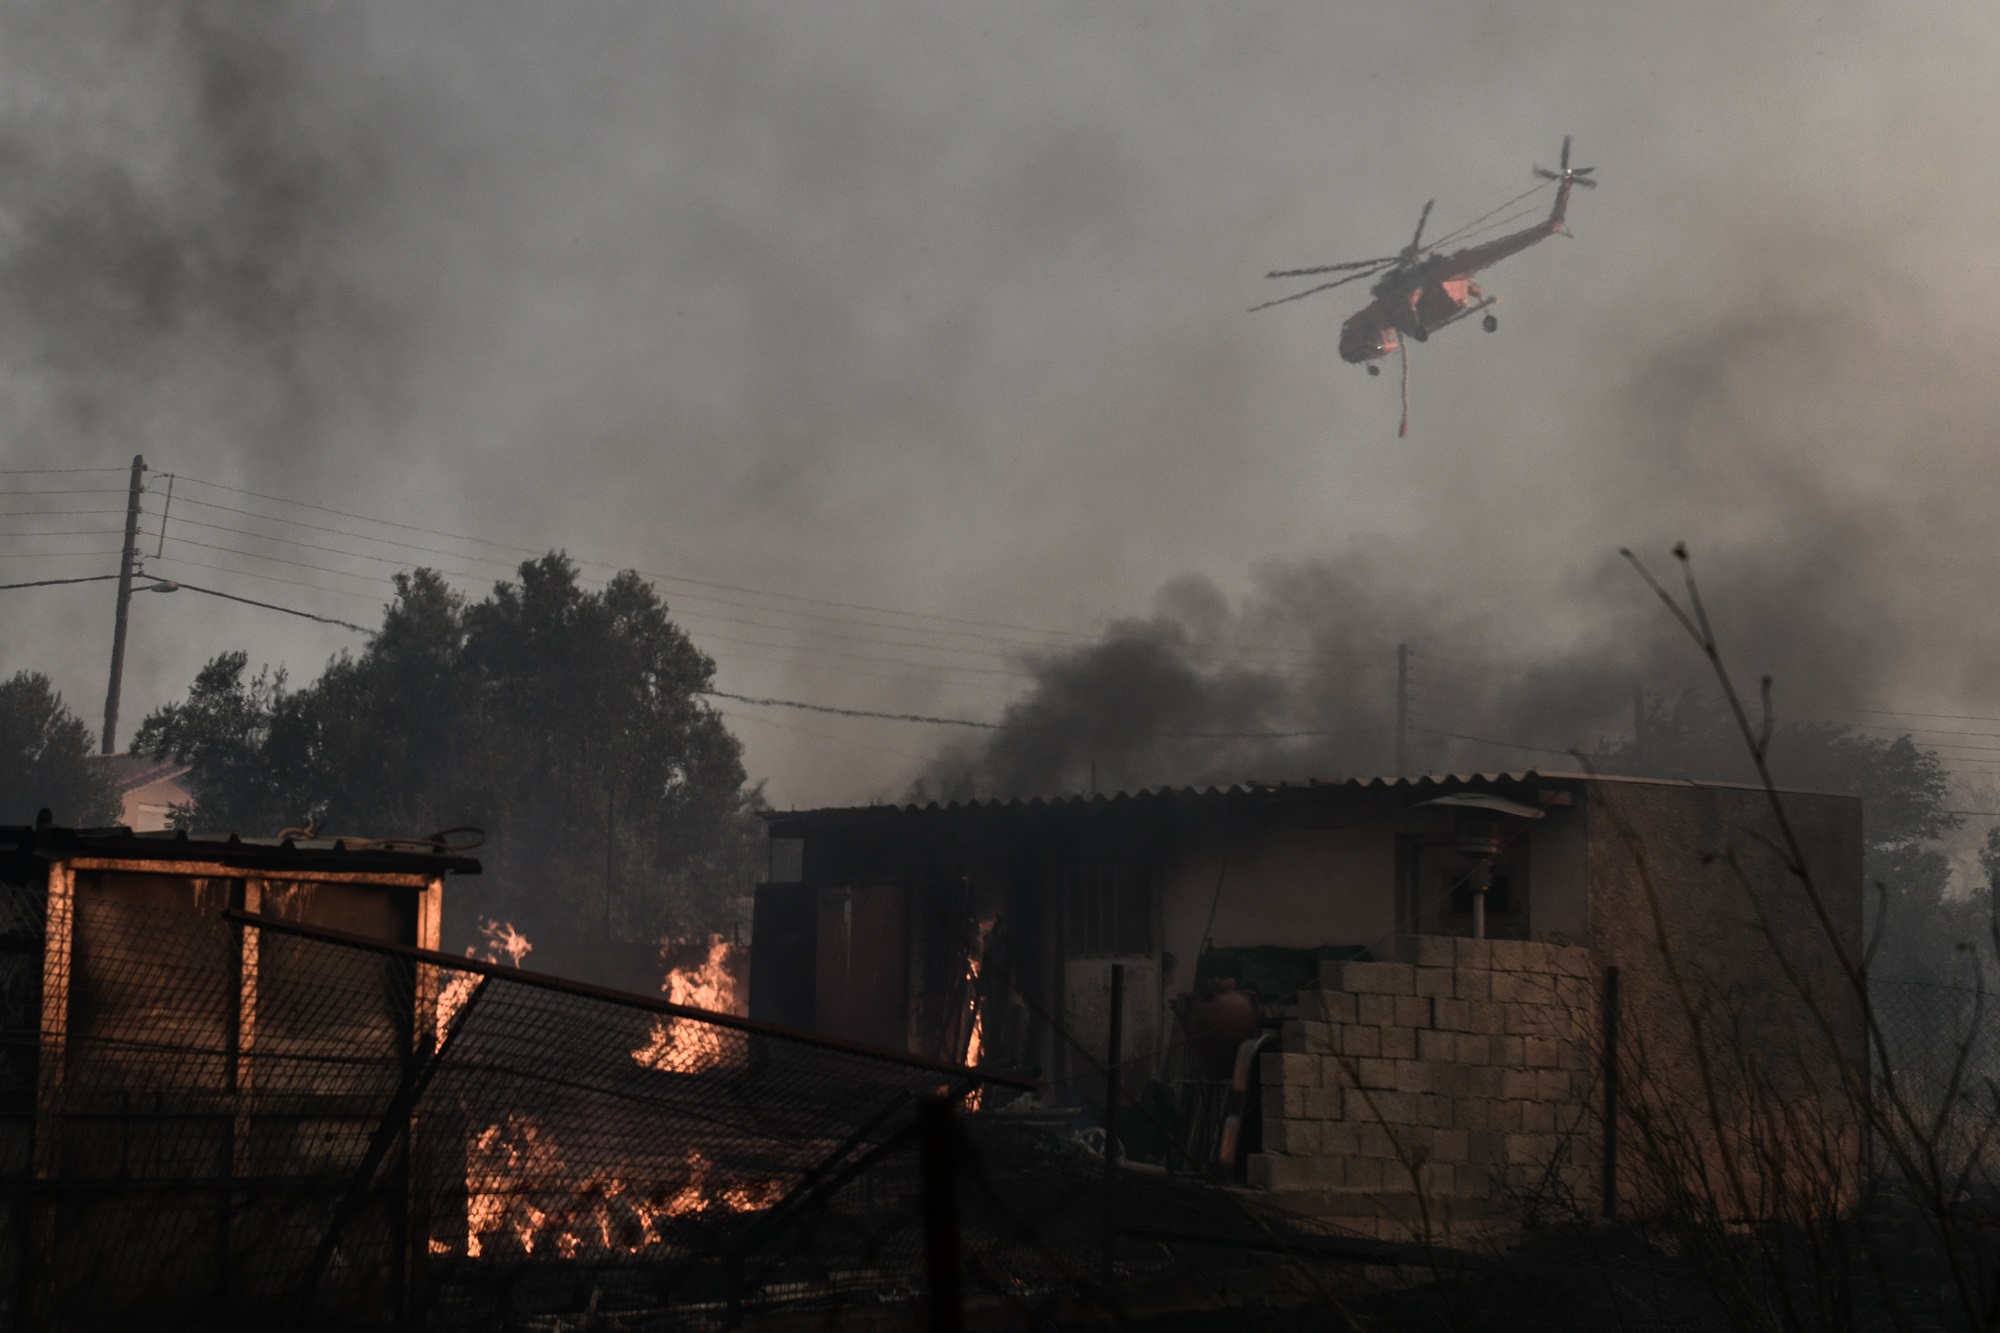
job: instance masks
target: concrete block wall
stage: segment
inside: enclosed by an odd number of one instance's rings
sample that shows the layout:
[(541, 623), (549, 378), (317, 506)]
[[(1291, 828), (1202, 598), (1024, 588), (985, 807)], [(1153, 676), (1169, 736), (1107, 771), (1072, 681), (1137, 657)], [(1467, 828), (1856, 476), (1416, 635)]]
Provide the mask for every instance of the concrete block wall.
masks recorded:
[(1317, 988), (1300, 992), (1298, 1018), (1285, 1024), (1280, 1049), (1262, 1057), (1263, 1149), (1248, 1160), (1251, 1187), (1296, 1193), (1292, 1203), (1379, 1235), (1406, 1235), (1446, 1218), (1500, 1225), (1525, 1213), (1528, 1198), (1539, 1196), (1553, 1212), (1594, 1189), (1599, 1130), (1592, 1042), (1597, 1028), (1598, 985), (1588, 950), (1533, 942), (1399, 935), (1377, 950), (1383, 961), (1327, 963)]

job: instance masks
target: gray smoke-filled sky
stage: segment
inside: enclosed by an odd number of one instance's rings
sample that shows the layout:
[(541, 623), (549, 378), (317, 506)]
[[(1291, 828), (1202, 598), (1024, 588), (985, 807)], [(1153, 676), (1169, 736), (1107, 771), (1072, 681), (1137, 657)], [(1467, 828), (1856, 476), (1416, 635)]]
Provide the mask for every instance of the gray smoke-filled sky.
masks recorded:
[[(1380, 718), (1396, 641), (1417, 645), (1419, 714), (1432, 727), (1563, 747), (1621, 723), (1633, 682), (1677, 683), (1658, 654), (1681, 651), (1614, 551), (1689, 540), (1748, 675), (1769, 668), (1796, 707), (1883, 724), (1882, 708), (1977, 716), (2000, 707), (1987, 571), (1996, 562), (1990, 366), (2000, 360), (2000, 183), (1983, 169), (2000, 134), (2000, 12), (1987, 5), (1230, 4), (631, 4), (72, 5), (22, 0), (0, 11), (0, 421), (7, 468), (122, 465), (138, 450), (159, 470), (498, 545), (477, 545), (183, 483), (162, 574), (370, 624), (399, 561), (424, 559), (480, 592), (515, 554), (551, 547), (653, 573), (732, 691), (862, 709), (996, 719), (1035, 682), (1021, 651), (1082, 644), (1117, 619), (1163, 615), (1200, 651), (1302, 697), (1366, 696), (1322, 713)], [(1574, 200), (1573, 230), (1486, 274), (1503, 327), (1460, 326), (1418, 350), (1411, 438), (1395, 439), (1396, 383), (1339, 363), (1333, 343), (1360, 286), (1253, 316), (1267, 270), (1394, 252), (1431, 196), (1448, 228), (1523, 190), (1569, 132), (1604, 187)], [(895, 797), (951, 737), (932, 727), (724, 704), (778, 805)], [(136, 604), (123, 732), (229, 646), (308, 678), (355, 634), (186, 593)], [(96, 726), (112, 619), (109, 584), (10, 592), (3, 670), (44, 669)], [(3, 581), (103, 571), (116, 522), (116, 494), (10, 500)], [(1441, 748), (1437, 762), (1523, 765), (1547, 755)], [(9, 490), (122, 485), (103, 477), (7, 477)]]

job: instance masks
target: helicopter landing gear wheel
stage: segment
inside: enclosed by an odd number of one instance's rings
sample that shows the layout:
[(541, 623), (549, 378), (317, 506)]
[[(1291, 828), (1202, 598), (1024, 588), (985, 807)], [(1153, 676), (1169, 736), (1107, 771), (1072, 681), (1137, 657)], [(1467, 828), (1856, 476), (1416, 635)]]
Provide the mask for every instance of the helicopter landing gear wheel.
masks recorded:
[(1482, 319), (1482, 326), (1483, 330), (1489, 333), (1496, 331), (1499, 326), (1499, 322), (1497, 316), (1489, 313)]
[(1371, 376), (1379, 376), (1381, 372), (1379, 365), (1370, 363), (1366, 367), (1367, 374)]
[(1420, 327), (1412, 330), (1411, 337), (1418, 342), (1427, 342), (1429, 335), (1429, 330), (1425, 328)]

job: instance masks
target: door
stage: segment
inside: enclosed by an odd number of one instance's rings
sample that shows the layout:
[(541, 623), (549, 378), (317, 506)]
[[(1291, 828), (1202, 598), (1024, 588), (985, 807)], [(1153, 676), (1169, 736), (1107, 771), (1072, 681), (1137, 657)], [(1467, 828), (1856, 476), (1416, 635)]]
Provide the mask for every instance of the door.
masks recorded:
[(871, 885), (849, 888), (818, 889), (815, 1031), (897, 1050), (907, 1049), (907, 1004), (906, 893), (900, 885)]

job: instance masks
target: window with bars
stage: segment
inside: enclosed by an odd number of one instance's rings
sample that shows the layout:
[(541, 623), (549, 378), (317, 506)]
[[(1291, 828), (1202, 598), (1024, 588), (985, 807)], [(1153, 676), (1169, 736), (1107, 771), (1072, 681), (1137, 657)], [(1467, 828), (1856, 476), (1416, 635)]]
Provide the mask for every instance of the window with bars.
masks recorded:
[(1089, 864), (1072, 869), (1066, 877), (1069, 920), (1069, 953), (1073, 956), (1112, 956), (1150, 954), (1152, 947), (1152, 881), (1147, 867), (1127, 860)]

